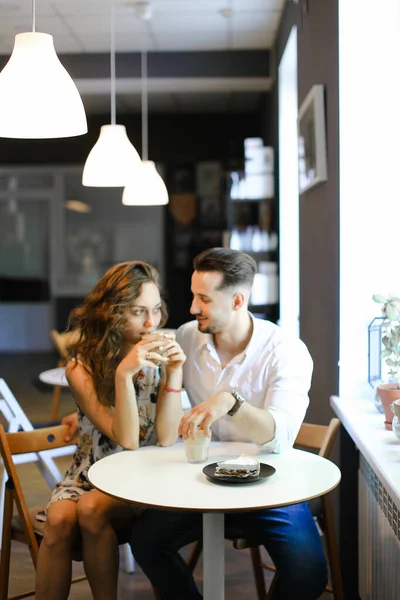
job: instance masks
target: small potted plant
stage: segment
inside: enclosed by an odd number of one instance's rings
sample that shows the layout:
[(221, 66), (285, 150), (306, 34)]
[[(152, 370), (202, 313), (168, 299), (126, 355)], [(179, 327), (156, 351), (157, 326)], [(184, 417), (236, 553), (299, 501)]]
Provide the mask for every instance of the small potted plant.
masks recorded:
[(385, 425), (387, 429), (392, 429), (392, 425), (393, 414), (390, 407), (393, 401), (400, 398), (400, 297), (393, 295), (386, 297), (378, 294), (373, 296), (374, 301), (382, 305), (381, 310), (382, 316), (386, 319), (382, 326), (383, 335), (382, 338), (383, 349), (381, 355), (389, 369), (388, 371), (389, 383), (381, 384), (377, 386), (377, 392), (381, 400), (385, 415)]

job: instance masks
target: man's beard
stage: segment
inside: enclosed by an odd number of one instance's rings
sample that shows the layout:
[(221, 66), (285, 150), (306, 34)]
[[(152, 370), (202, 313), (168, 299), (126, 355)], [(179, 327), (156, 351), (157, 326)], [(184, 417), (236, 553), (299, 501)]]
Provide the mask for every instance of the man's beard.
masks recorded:
[(200, 324), (198, 321), (198, 329), (201, 333), (208, 334), (213, 334), (217, 332), (218, 330), (218, 326), (216, 325), (210, 325), (204, 328), (202, 328), (201, 329)]
[(205, 329), (200, 329), (200, 327), (199, 326), (199, 331), (202, 333), (207, 334), (212, 334), (216, 333), (216, 328), (211, 326), (212, 327), (203, 328)]

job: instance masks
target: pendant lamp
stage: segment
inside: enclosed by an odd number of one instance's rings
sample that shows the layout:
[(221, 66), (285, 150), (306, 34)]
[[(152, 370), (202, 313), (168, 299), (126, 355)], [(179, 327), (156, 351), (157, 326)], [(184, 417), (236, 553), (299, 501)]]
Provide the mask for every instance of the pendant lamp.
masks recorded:
[(92, 187), (124, 187), (133, 173), (140, 165), (140, 157), (128, 138), (125, 126), (116, 124), (115, 56), (114, 0), (111, 0), (111, 50), (110, 54), (111, 74), (111, 124), (101, 126), (99, 138), (88, 155), (83, 172), (82, 185)]
[(0, 137), (9, 138), (38, 139), (72, 137), (87, 133), (87, 125), (84, 107), (78, 91), (72, 79), (57, 57), (52, 35), (35, 32), (35, 0), (32, 0), (32, 32), (16, 34), (12, 55), (0, 74)]
[[(164, 205), (169, 202), (169, 198), (167, 189), (163, 180), (158, 173), (154, 162), (148, 160), (148, 100), (147, 77), (147, 52), (143, 43), (141, 55), (141, 85), (142, 119), (142, 160), (140, 168), (132, 174), (132, 178), (124, 189), (121, 202), (125, 205), (143, 205), (147, 206)], [(151, 15), (150, 4), (143, 2), (136, 13), (139, 19), (148, 20)]]
[(134, 178), (124, 189), (122, 199), (122, 204), (131, 206), (135, 205), (152, 206), (168, 204), (169, 200), (168, 192), (162, 177), (158, 174), (154, 161), (143, 161)]

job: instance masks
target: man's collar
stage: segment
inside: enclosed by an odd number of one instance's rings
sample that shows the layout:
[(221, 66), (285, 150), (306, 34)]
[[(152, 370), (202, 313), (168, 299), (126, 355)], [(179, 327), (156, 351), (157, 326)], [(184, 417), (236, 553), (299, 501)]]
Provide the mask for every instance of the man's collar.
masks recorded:
[[(250, 352), (250, 348), (255, 335), (256, 322), (253, 315), (249, 311), (249, 315), (251, 319), (253, 329), (251, 337), (247, 346), (241, 353), (237, 355), (232, 359), (231, 363), (242, 363)], [(216, 350), (213, 337), (213, 334), (204, 334), (200, 332), (199, 333), (206, 338), (203, 343), (199, 346), (198, 351), (201, 352), (207, 351), (211, 353), (216, 353)]]

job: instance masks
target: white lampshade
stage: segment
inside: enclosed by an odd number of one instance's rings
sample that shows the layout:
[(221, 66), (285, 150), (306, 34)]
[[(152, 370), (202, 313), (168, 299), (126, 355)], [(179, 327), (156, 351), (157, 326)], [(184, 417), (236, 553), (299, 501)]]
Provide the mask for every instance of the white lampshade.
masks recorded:
[(28, 32), (16, 35), (12, 55), (0, 74), (0, 137), (34, 139), (71, 137), (81, 135), (87, 132), (87, 125), (84, 107), (78, 91), (72, 79), (57, 57), (51, 34)]
[(163, 205), (168, 204), (169, 198), (167, 189), (163, 180), (157, 172), (154, 161), (142, 161), (141, 167), (123, 191), (122, 202), (125, 205), (142, 205), (146, 206)]
[(84, 167), (82, 180), (83, 186), (102, 187), (125, 187), (136, 169), (140, 168), (141, 161), (139, 155), (127, 136), (125, 126), (121, 125), (102, 125), (99, 137), (89, 154)]

